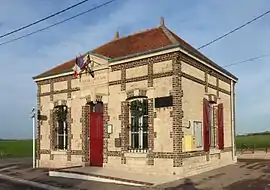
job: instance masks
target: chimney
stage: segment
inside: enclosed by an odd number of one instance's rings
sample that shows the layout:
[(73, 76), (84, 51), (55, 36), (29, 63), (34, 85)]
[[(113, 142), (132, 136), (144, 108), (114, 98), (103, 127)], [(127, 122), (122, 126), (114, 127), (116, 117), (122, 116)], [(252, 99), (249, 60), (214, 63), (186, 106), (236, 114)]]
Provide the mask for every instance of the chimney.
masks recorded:
[(160, 26), (165, 26), (164, 17), (161, 17), (160, 20)]
[(118, 40), (119, 38), (119, 31), (117, 31), (115, 35), (115, 36), (114, 40)]

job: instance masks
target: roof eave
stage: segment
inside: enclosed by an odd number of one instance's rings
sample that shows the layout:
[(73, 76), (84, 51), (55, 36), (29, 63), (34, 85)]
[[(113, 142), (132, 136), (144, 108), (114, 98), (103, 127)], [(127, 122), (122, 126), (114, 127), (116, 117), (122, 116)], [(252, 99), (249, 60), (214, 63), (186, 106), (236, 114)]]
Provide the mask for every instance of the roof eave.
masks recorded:
[(223, 73), (229, 76), (235, 80), (237, 83), (238, 79), (238, 78), (228, 71), (212, 61), (203, 60), (197, 56), (194, 52), (190, 51), (187, 49), (183, 47), (179, 44), (174, 44), (166, 46), (159, 48), (152, 50), (139, 53), (132, 54), (127, 56), (123, 56), (118, 58), (113, 58), (108, 60), (110, 64), (111, 63), (116, 62), (116, 61), (120, 61), (126, 59), (132, 58), (144, 55), (151, 53), (155, 53), (161, 51), (167, 50), (172, 48), (176, 48), (178, 47), (184, 50), (201, 60), (206, 62), (207, 63), (211, 65), (222, 72)]
[(191, 54), (195, 57), (196, 57), (201, 60), (211, 65), (225, 74), (229, 76), (235, 80), (236, 81), (238, 81), (238, 78), (230, 72), (225, 69), (209, 59), (210, 58), (205, 57), (208, 59), (205, 59), (205, 60), (201, 58), (192, 51), (191, 51), (188, 49), (184, 47), (183, 48), (180, 44), (180, 48), (181, 48)]
[(33, 80), (35, 81), (42, 78), (55, 76), (56, 75), (64, 74), (72, 71), (72, 69), (67, 69), (69, 70), (65, 70), (57, 73), (46, 75), (41, 75), (43, 74), (32, 77)]
[[(72, 69), (67, 69), (69, 70), (60, 71), (62, 72), (46, 75), (40, 74), (36, 76), (32, 77), (32, 78), (34, 81), (41, 78), (48, 77), (61, 74), (67, 73), (72, 71)], [(109, 60), (110, 58), (103, 55), (101, 55), (92, 51), (89, 52), (89, 53), (95, 56), (99, 57), (103, 59)], [(86, 54), (83, 54), (84, 57), (87, 53), (84, 53)]]

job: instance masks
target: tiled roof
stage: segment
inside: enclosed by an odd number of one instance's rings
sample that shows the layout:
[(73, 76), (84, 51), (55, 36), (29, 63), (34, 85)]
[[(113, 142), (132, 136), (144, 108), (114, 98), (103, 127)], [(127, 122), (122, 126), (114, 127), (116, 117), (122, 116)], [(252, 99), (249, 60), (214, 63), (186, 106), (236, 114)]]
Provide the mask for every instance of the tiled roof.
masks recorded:
[(156, 49), (167, 46), (172, 44), (172, 43), (167, 36), (163, 31), (161, 27), (160, 27), (152, 29), (137, 33), (118, 39), (112, 41), (93, 50), (93, 52), (111, 58), (117, 58), (126, 56), (138, 53)]
[[(109, 59), (115, 59), (132, 55), (137, 54), (148, 52), (150, 51), (167, 47), (174, 45), (178, 45), (182, 48), (188, 52), (201, 59), (207, 62), (217, 68), (220, 69), (231, 77), (236, 78), (235, 76), (220, 67), (207, 58), (202, 54), (190, 45), (168, 29), (163, 25), (163, 26), (140, 32), (124, 37), (117, 39), (115, 39), (97, 48), (92, 51), (93, 53), (107, 57)], [(75, 59), (74, 59), (53, 68), (33, 78), (35, 79), (41, 78), (71, 71), (75, 63)]]

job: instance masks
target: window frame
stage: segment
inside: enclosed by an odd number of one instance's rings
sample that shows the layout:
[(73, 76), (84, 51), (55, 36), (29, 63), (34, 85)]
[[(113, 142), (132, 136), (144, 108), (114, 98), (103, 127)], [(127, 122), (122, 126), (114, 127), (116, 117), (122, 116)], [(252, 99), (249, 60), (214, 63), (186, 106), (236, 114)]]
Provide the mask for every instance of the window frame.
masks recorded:
[[(193, 131), (192, 129), (192, 134), (195, 140), (195, 146), (197, 149), (202, 148), (203, 148), (203, 142), (204, 144), (203, 140), (204, 136), (203, 129), (203, 122), (198, 120), (193, 120), (192, 125)], [(200, 142), (198, 143), (197, 144), (198, 139), (196, 133), (197, 135), (197, 130), (198, 126), (197, 128), (198, 124), (200, 127), (200, 135), (199, 133), (200, 138)], [(199, 144), (201, 145), (198, 145)]]
[[(56, 115), (55, 123), (56, 127), (55, 134), (56, 132), (55, 146), (57, 151), (67, 151), (68, 147), (68, 133), (69, 133), (67, 124), (68, 116), (68, 107), (65, 105), (58, 105), (54, 107), (55, 111), (58, 111), (55, 109), (64, 109), (61, 111), (65, 111), (66, 113), (65, 120), (63, 121), (59, 120)], [(60, 146), (60, 138), (62, 138), (63, 145)], [(60, 130), (60, 126), (64, 127)], [(63, 131), (63, 133), (59, 132), (62, 131)], [(53, 113), (56, 114), (58, 113)], [(60, 124), (61, 123), (63, 124)]]
[(216, 104), (210, 104), (209, 109), (209, 128), (210, 132), (209, 136), (210, 140), (210, 148), (218, 148), (218, 133), (217, 116), (217, 108)]
[[(129, 99), (129, 122), (130, 126), (129, 131), (129, 146), (128, 150), (129, 152), (140, 153), (147, 153), (149, 148), (148, 144), (149, 132), (149, 127), (148, 123), (149, 117), (148, 106), (148, 101), (147, 97), (137, 97), (135, 98)], [(145, 113), (141, 116), (137, 118), (135, 117), (137, 116), (132, 115), (131, 105), (133, 101), (141, 101), (143, 104), (145, 101), (146, 105), (146, 109)], [(134, 119), (137, 119), (137, 121), (135, 121), (138, 125), (138, 129), (133, 130), (134, 122), (133, 124)], [(134, 136), (135, 136), (136, 133), (138, 135), (137, 140), (139, 142), (135, 142)], [(146, 122), (144, 122), (144, 120), (146, 117)], [(143, 139), (145, 139), (144, 137), (146, 136), (146, 140)], [(146, 131), (145, 128), (145, 126), (146, 127)], [(133, 145), (136, 144), (138, 145)]]

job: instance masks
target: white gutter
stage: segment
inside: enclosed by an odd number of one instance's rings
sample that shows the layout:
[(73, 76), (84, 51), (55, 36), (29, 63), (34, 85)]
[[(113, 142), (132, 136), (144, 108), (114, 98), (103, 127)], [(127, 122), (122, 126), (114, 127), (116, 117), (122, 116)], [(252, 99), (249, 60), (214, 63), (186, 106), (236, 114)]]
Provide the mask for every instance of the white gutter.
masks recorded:
[(71, 75), (73, 75), (74, 72), (73, 71), (69, 71), (69, 72), (58, 74), (46, 77), (45, 77), (34, 79), (34, 82), (36, 82), (49, 79), (60, 77)]
[(235, 100), (234, 98), (235, 94), (235, 90), (234, 83), (235, 82), (231, 81), (231, 95), (230, 99), (231, 99), (230, 103), (231, 117), (231, 138), (232, 154), (232, 160), (235, 160), (236, 151), (235, 148), (235, 117), (234, 119), (235, 112), (234, 114), (235, 110), (234, 108), (235, 104)]

